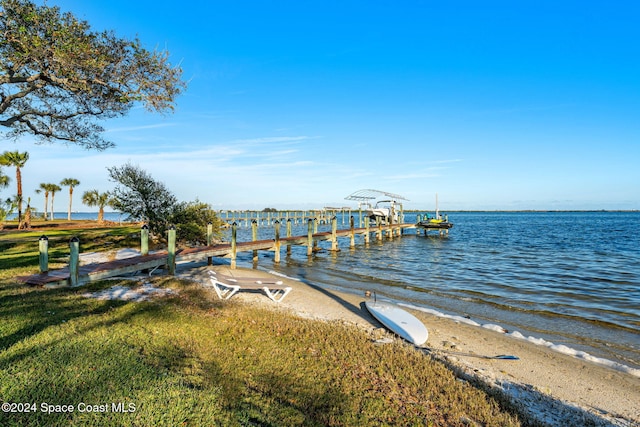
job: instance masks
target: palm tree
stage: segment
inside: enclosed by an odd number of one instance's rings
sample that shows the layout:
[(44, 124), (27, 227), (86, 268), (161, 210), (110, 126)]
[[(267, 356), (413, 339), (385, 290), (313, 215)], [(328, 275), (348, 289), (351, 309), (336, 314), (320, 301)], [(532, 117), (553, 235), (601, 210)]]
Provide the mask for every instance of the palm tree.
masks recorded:
[(77, 179), (71, 178), (64, 178), (60, 183), (60, 185), (69, 187), (69, 199), (68, 214), (68, 218), (69, 222), (71, 220), (72, 200), (73, 191), (74, 187), (79, 185), (80, 183)]
[(46, 222), (47, 218), (48, 206), (49, 188), (50, 184), (44, 183), (40, 183), (39, 188), (35, 190), (36, 195), (37, 194), (41, 194), (39, 193), (44, 192), (44, 213), (43, 218)]
[(82, 197), (82, 202), (86, 205), (90, 207), (99, 207), (98, 219), (98, 223), (102, 224), (104, 221), (104, 207), (112, 204), (114, 200), (112, 196), (109, 192), (101, 193), (97, 190), (93, 190), (85, 191)]
[(18, 151), (5, 151), (0, 157), (0, 165), (9, 166), (15, 166), (16, 170), (17, 195), (16, 200), (18, 208), (18, 221), (22, 221), (22, 190), (21, 169), (29, 159), (29, 155), (27, 151), (22, 153)]
[(40, 183), (39, 188), (35, 190), (36, 194), (41, 194), (39, 193), (43, 192), (45, 197), (44, 200), (44, 214), (43, 218), (46, 222), (47, 218), (48, 208), (48, 200), (50, 192), (51, 192), (52, 186), (55, 186), (55, 184), (49, 183)]
[(49, 190), (51, 197), (51, 202), (50, 219), (53, 220), (54, 218), (54, 201), (55, 193), (59, 191), (61, 191), (61, 187), (56, 184), (48, 184), (49, 186)]
[(4, 175), (0, 167), (0, 188), (4, 188), (8, 187), (10, 180), (10, 178), (6, 175)]

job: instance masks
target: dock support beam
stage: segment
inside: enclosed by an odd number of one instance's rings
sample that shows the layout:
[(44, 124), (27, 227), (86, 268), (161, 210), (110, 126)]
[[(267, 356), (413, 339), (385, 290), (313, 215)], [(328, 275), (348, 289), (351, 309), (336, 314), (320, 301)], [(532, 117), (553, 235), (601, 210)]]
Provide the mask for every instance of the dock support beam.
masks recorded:
[(72, 287), (78, 285), (79, 277), (79, 240), (77, 236), (74, 236), (70, 241), (70, 250), (69, 273), (69, 283)]
[(355, 240), (354, 221), (355, 223), (354, 217), (352, 214), (350, 217), (350, 248), (354, 248), (355, 246)]
[[(317, 217), (316, 216), (313, 220), (313, 234), (318, 233), (318, 225), (319, 221)], [(318, 246), (318, 242), (319, 241), (315, 240), (313, 242), (313, 249), (315, 250)]]
[(40, 273), (44, 274), (48, 274), (48, 238), (46, 235), (42, 235), (39, 239), (39, 263)]
[[(213, 226), (211, 222), (208, 222), (207, 227), (207, 234), (206, 238), (207, 246), (211, 246), (213, 242)], [(211, 266), (212, 264), (212, 257), (208, 255), (207, 260), (207, 265)]]
[(309, 218), (308, 223), (308, 230), (307, 237), (308, 235), (307, 250), (307, 256), (311, 256), (313, 252), (313, 220)]
[[(286, 237), (291, 237), (292, 235), (292, 225), (291, 218), (288, 218), (287, 221)], [(291, 244), (287, 244), (287, 246), (286, 250), (287, 256), (290, 256), (291, 254)]]
[(140, 239), (141, 245), (140, 253), (142, 256), (147, 255), (148, 255), (149, 248), (148, 244), (149, 234), (149, 229), (147, 224), (144, 224), (141, 228), (141, 235)]
[[(252, 241), (257, 241), (257, 233), (258, 221), (254, 219), (251, 223), (252, 229)], [(256, 265), (258, 261), (258, 252), (259, 251), (255, 250), (253, 252), (253, 256), (252, 260), (254, 265)]]
[(274, 262), (279, 264), (280, 260), (280, 222), (276, 219), (274, 224), (275, 228), (275, 235), (274, 252), (275, 250), (274, 257)]
[(337, 216), (333, 216), (331, 219), (332, 232), (331, 237), (331, 251), (335, 252), (339, 251), (337, 237)]
[(168, 256), (167, 260), (168, 268), (168, 275), (175, 275), (176, 263), (176, 227), (173, 225), (171, 225), (168, 231)]
[(231, 259), (230, 268), (235, 270), (236, 266), (237, 246), (237, 223), (233, 221), (232, 226), (232, 230), (231, 251)]
[(364, 218), (365, 228), (365, 233), (364, 240), (365, 244), (369, 244), (370, 240), (370, 219), (368, 216)]

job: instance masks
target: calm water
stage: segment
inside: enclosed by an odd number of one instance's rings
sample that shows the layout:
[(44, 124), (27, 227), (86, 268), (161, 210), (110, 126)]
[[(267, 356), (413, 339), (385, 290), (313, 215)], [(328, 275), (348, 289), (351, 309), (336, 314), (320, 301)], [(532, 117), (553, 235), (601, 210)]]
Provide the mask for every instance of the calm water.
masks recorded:
[[(259, 267), (273, 270), (317, 284), (358, 293), (368, 289), (393, 300), (456, 315), (467, 316), (476, 322), (498, 324), (509, 330), (560, 344), (636, 368), (640, 365), (640, 212), (487, 213), (449, 213), (449, 220), (455, 224), (448, 237), (410, 235), (365, 247), (361, 238), (356, 240), (357, 250), (349, 250), (348, 239), (340, 240), (341, 251), (337, 254), (325, 251), (307, 259), (305, 247), (294, 247), (292, 257), (286, 257), (283, 248), (281, 265), (273, 265), (273, 253), (260, 253)], [(260, 227), (260, 238), (274, 238), (273, 227)], [(238, 240), (250, 240), (250, 229), (240, 227)], [(251, 266), (250, 255), (244, 254), (238, 259), (242, 264)], [(306, 226), (296, 226), (293, 235), (306, 235)], [(413, 222), (416, 216), (406, 215), (406, 222)], [(347, 227), (339, 218), (339, 229)], [(319, 226), (321, 232), (329, 226)]]

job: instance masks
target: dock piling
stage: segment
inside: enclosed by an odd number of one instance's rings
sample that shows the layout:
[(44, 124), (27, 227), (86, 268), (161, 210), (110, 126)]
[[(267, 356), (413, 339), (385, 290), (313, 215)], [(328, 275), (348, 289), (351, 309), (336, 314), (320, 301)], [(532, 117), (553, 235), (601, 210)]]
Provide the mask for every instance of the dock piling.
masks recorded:
[(313, 252), (313, 241), (314, 243), (313, 234), (313, 220), (309, 218), (308, 223), (308, 235), (307, 252), (307, 256), (311, 256)]
[(339, 251), (337, 237), (337, 216), (333, 216), (331, 219), (331, 228), (332, 226), (331, 235), (331, 251), (335, 252)]
[(236, 266), (237, 244), (237, 223), (233, 221), (232, 226), (232, 230), (231, 251), (231, 259), (230, 268), (235, 270)]
[(39, 263), (40, 273), (44, 274), (48, 274), (48, 238), (46, 235), (42, 235), (39, 239)]
[(176, 263), (176, 229), (175, 225), (170, 225), (168, 232), (168, 256), (167, 260), (168, 268), (168, 274), (172, 276), (175, 275)]
[[(287, 224), (286, 237), (288, 238), (292, 236), (292, 225), (291, 218), (288, 218), (287, 220)], [(287, 256), (290, 256), (291, 254), (291, 243), (287, 244), (287, 248), (286, 250)]]
[(149, 229), (147, 224), (144, 224), (141, 228), (141, 238), (140, 236), (141, 247), (140, 252), (143, 256), (148, 254), (149, 248), (148, 244), (149, 234)]
[(354, 248), (355, 246), (355, 222), (354, 217), (352, 214), (350, 217), (350, 248)]
[(364, 219), (365, 229), (365, 233), (364, 240), (365, 244), (369, 244), (370, 240), (370, 219), (369, 217), (365, 217)]
[[(207, 234), (206, 238), (207, 246), (211, 246), (213, 242), (213, 224), (210, 222), (208, 222), (207, 227)], [(207, 265), (211, 266), (212, 264), (212, 257), (210, 256), (208, 257), (207, 258)]]
[(275, 229), (275, 235), (274, 252), (275, 250), (274, 257), (274, 262), (279, 264), (280, 260), (280, 222), (276, 219), (274, 223)]
[(78, 285), (79, 277), (79, 239), (76, 235), (70, 239), (70, 250), (69, 273), (69, 283), (72, 287)]
[[(257, 241), (257, 233), (258, 221), (254, 219), (251, 223), (252, 231), (252, 241)], [(255, 250), (253, 252), (253, 256), (252, 260), (254, 264), (258, 262), (258, 252), (259, 251)]]

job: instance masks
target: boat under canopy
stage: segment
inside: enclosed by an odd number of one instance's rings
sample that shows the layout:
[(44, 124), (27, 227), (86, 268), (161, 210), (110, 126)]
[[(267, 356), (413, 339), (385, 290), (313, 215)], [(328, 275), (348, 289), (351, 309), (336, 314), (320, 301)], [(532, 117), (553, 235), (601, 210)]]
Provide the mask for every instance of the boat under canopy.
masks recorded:
[[(359, 208), (364, 208), (365, 213), (374, 224), (379, 224), (384, 225), (394, 223), (398, 223), (400, 218), (399, 216), (402, 209), (402, 204), (397, 200), (409, 200), (403, 196), (388, 192), (371, 189), (365, 189), (354, 192), (344, 199), (358, 201)], [(371, 203), (376, 200), (375, 206)], [(377, 200), (383, 197), (387, 199)]]

